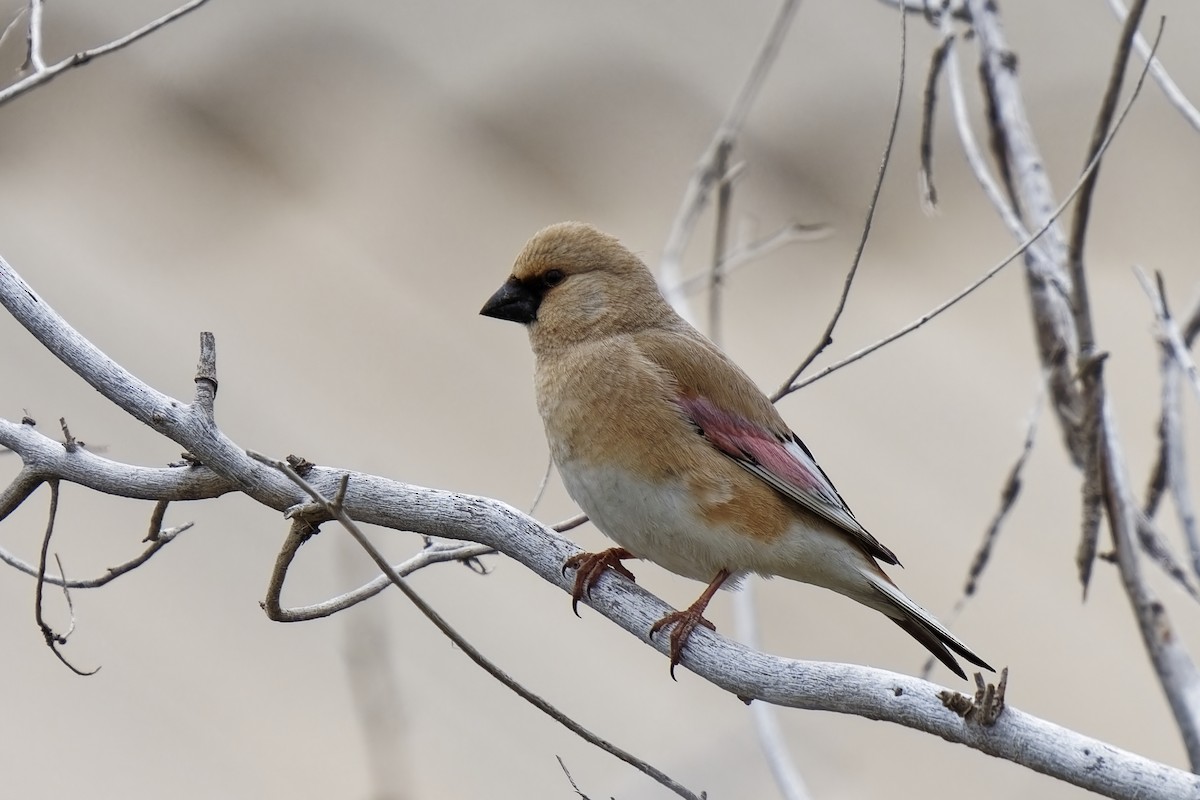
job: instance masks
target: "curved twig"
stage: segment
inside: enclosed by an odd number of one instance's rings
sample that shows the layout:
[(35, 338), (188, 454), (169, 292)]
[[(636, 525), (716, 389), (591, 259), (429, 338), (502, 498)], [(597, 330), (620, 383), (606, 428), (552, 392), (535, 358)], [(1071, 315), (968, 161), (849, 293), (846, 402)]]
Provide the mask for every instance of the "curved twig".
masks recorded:
[[(0, 105), (11, 101), (33, 89), (50, 81), (67, 71), (124, 48), (155, 31), (204, 5), (209, 0), (190, 0), (192, 1), (122, 37), (98, 47), (78, 52), (67, 58), (48, 66), (31, 63), (33, 70), (31, 74), (0, 91)], [(36, 3), (38, 22), (37, 27), (40, 33), (40, 3)], [(31, 8), (30, 31), (34, 29), (34, 12)], [(30, 56), (34, 54), (33, 40), (30, 44)]]
[[(1121, 127), (1140, 91), (1145, 74), (1144, 70), (1116, 122), (1106, 137), (1098, 154), (1088, 164), (1072, 189), (1066, 196), (1051, 212), (1040, 227), (1035, 230), (1011, 253), (958, 293), (898, 330), (807, 377), (793, 383), (792, 390), (803, 388), (857, 361), (921, 327), (946, 311), (973, 293), (1019, 257), (1027, 255), (1030, 249), (1056, 222), (1082, 188), (1085, 180), (1097, 166), (1100, 158), (1106, 150)], [(948, 71), (953, 72), (952, 64)]]
[[(280, 471), (305, 492), (322, 513), (335, 520), (354, 538), (395, 586), (446, 636), (472, 660), (494, 678), (522, 698), (591, 744), (629, 764), (679, 795), (690, 800), (701, 799), (656, 768), (596, 735), (523, 686), (487, 658), (421, 597), (391, 565), (365, 534), (345, 508), (345, 500), (350, 481), (350, 473), (341, 473), (337, 493), (332, 501), (295, 471), (286, 461), (274, 460), (251, 451), (249, 456)], [(288, 515), (296, 519), (312, 513), (308, 507), (298, 506), (288, 510)], [(294, 530), (298, 537), (306, 538), (311, 524), (302, 521), (302, 530)]]
[(849, 294), (870, 234), (878, 200), (891, 156), (899, 121), (902, 104), (906, 64), (906, 14), (900, 13), (900, 42), (899, 76), (894, 107), (884, 151), (881, 160), (872, 194), (868, 206), (859, 241), (849, 269), (844, 279), (842, 291), (832, 315), (815, 346), (774, 393), (770, 397), (772, 402), (776, 402), (799, 388), (795, 383), (800, 374), (833, 342), (832, 335), (848, 301)]

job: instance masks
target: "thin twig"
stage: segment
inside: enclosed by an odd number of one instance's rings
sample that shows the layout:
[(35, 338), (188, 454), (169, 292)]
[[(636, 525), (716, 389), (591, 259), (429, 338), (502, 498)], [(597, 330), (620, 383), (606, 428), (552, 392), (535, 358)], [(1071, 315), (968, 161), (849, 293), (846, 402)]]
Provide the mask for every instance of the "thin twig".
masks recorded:
[(16, 28), (28, 9), (28, 5), (21, 7), (15, 11), (13, 16), (0, 33), (0, 48), (2, 48), (10, 35)]
[[(1100, 364), (1105, 354), (1097, 353), (1084, 258), (1084, 251), (1092, 201), (1099, 174), (1098, 166), (1087, 178), (1078, 198), (1069, 236), (1066, 265), (1072, 284), (1071, 305), (1079, 349), (1078, 358), (1079, 372), (1085, 400), (1094, 398), (1103, 392)], [(1103, 476), (1102, 431), (1098, 415), (1104, 406), (1093, 399), (1085, 405), (1086, 413), (1080, 428), (1084, 475), (1081, 497), (1081, 534), (1076, 559), (1083, 592), (1086, 597), (1097, 547), (1104, 488)], [(1103, 151), (1103, 143), (1111, 128), (1132, 48), (1132, 42), (1147, 1), (1137, 0), (1126, 19), (1088, 150), (1088, 161), (1096, 161)], [(1165, 17), (1160, 24), (1155, 46), (1161, 38)], [(1148, 61), (1142, 72), (1143, 79), (1149, 66)]]
[(977, 290), (1007, 266), (1023, 254), (1050, 228), (1073, 201), (1087, 177), (1098, 164), (1098, 157), (1103, 154), (1121, 128), (1135, 100), (1139, 96), (1145, 73), (1143, 72), (1117, 120), (1105, 139), (1100, 151), (1087, 166), (1076, 183), (1060, 204), (1053, 210), (1044, 223), (1007, 256), (990, 269), (985, 274), (958, 293), (898, 330), (806, 378), (798, 380), (789, 388), (789, 392), (805, 387), (857, 361), (921, 327), (946, 311)]
[(1168, 546), (1165, 538), (1151, 520), (1140, 510), (1136, 516), (1136, 526), (1137, 540), (1143, 551), (1160, 569), (1194, 600), (1200, 601), (1200, 592), (1193, 584), (1186, 569), (1181, 565)]
[(533, 516), (539, 506), (549, 482), (553, 467), (553, 458), (548, 456), (545, 469), (529, 508), (528, 515)]
[(706, 205), (712, 188), (724, 175), (724, 170), (716, 170), (720, 150), (731, 148), (739, 133), (780, 49), (795, 13), (799, 0), (784, 0), (748, 75), (716, 132), (712, 141), (694, 170), (668, 236), (661, 259), (659, 272), (660, 282), (668, 301), (674, 305), (677, 299), (678, 287), (683, 283), (682, 258), (701, 213)]
[(832, 335), (848, 301), (849, 294), (871, 232), (874, 216), (896, 135), (902, 103), (906, 65), (906, 26), (907, 14), (898, 14), (901, 21), (900, 30), (900, 41), (899, 74), (894, 107), (884, 151), (877, 173), (875, 184), (867, 210), (859, 242), (844, 280), (842, 291), (834, 311), (814, 348), (771, 396), (771, 401), (776, 402), (799, 388), (795, 381), (803, 372), (833, 341)]
[[(51, 492), (47, 524), (41, 547), (35, 592), (35, 621), (47, 645), (59, 660), (73, 672), (80, 676), (90, 676), (99, 671), (100, 667), (87, 671), (82, 670), (71, 663), (58, 648), (67, 643), (67, 636), (56, 633), (44, 619), (43, 612), (43, 601), (49, 546), (54, 531), (59, 497), (59, 482), (56, 478), (47, 481)], [(69, 631), (73, 631), (75, 624), (73, 606), (68, 596), (68, 606), (71, 616)], [(70, 591), (64, 586), (64, 593)]]
[[(970, 32), (980, 46), (979, 76), (983, 93), (992, 153), (1000, 168), (1004, 189), (998, 185), (973, 138), (956, 57), (948, 64), (948, 79), (956, 124), (967, 160), (983, 191), (1017, 242), (1028, 241), (1023, 215), (1031, 225), (1045, 224), (1056, 200), (1027, 117), (1017, 74), (1017, 59), (1005, 40), (996, 5), (988, 0), (969, 0), (965, 3), (970, 19)], [(1066, 245), (1059, 225), (1046, 226), (1044, 239), (1035, 243), (1024, 253), (1026, 288), (1030, 300), (1039, 360), (1048, 375), (1049, 394), (1063, 441), (1075, 466), (1084, 464), (1079, 427), (1083, 414), (1083, 402), (1075, 362), (1078, 346), (1070, 300), (1070, 277), (1061, 267), (1066, 258)], [(950, 18), (944, 14), (941, 21), (943, 33), (950, 31)]]
[(1138, 509), (1130, 488), (1111, 409), (1100, 383), (1097, 402), (1101, 403), (1100, 424), (1106, 509), (1123, 587), (1135, 614), (1145, 647), (1178, 726), (1192, 771), (1200, 770), (1200, 674), (1183, 641), (1173, 627), (1166, 607), (1156, 596), (1141, 573), (1137, 547), (1132, 543), (1136, 534)]
[[(1086, 271), (1084, 264), (1084, 251), (1093, 195), (1099, 179), (1099, 163), (1118, 103), (1132, 46), (1132, 41), (1148, 0), (1135, 0), (1131, 11), (1126, 19), (1100, 109), (1097, 116), (1087, 154), (1087, 162), (1096, 162), (1096, 167), (1090, 171), (1078, 195), (1069, 238), (1067, 264), (1072, 280), (1072, 300), (1081, 358), (1090, 359), (1095, 348), (1095, 337), (1092, 321)], [(1155, 43), (1156, 49), (1165, 21), (1163, 17)]]
[(1161, 351), (1160, 368), (1162, 374), (1161, 411), (1159, 430), (1159, 454), (1151, 486), (1160, 488), (1152, 493), (1145, 510), (1146, 517), (1152, 516), (1163, 488), (1170, 490), (1191, 559), (1193, 573), (1200, 577), (1200, 531), (1187, 477), (1187, 460), (1184, 454), (1180, 396), (1180, 375), (1189, 371), (1195, 376), (1195, 365), (1192, 361), (1188, 346), (1170, 312), (1161, 273), (1155, 286), (1140, 268), (1135, 267), (1135, 273), (1152, 304), (1158, 326)]
[(1038, 418), (1043, 400), (1043, 392), (1039, 389), (1029, 414), (1027, 427), (1020, 454), (1011, 468), (1002, 488), (1000, 503), (990, 522), (968, 573), (962, 596), (951, 615), (957, 615), (970, 597), (974, 595), (978, 581), (986, 567), (1003, 522), (1015, 506), (1022, 487), (1021, 474), (1033, 448), (1036, 439)]
[[(281, 605), (280, 596), (287, 570), (302, 540), (292, 542), (286, 542), (279, 555), (269, 584), (267, 597), (262, 606), (272, 620), (282, 622), (300, 622), (327, 617), (351, 607), (378, 594), (393, 584), (387, 574), (381, 574), (354, 590), (315, 604), (286, 608)], [(426, 548), (404, 561), (394, 566), (396, 573), (405, 577), (434, 564), (453, 562), (468, 564), (473, 560), (497, 552), (494, 548), (480, 544), (457, 542), (431, 542)]]
[[(1010, 469), (1001, 490), (999, 506), (990, 521), (970, 566), (962, 593), (945, 620), (945, 624), (953, 624), (966, 606), (969, 600), (975, 593), (979, 581), (988, 564), (1003, 523), (1016, 504), (1022, 487), (1021, 475), (1036, 440), (1037, 423), (1044, 395), (1044, 382), (1041, 382), (1028, 416), (1028, 422), (1020, 454)], [(931, 657), (926, 660), (920, 673), (921, 677), (928, 678), (935, 667), (935, 659)]]
[[(761, 238), (730, 249), (722, 262), (719, 272), (719, 277), (722, 283), (730, 276), (744, 267), (749, 265), (786, 246), (794, 243), (818, 241), (829, 236), (833, 230), (829, 225), (822, 223), (804, 223), (792, 222)], [(678, 303), (684, 302), (687, 296), (708, 286), (711, 279), (711, 272), (707, 271), (687, 278), (679, 287), (676, 293)]]
[(64, 72), (83, 65), (94, 59), (102, 57), (124, 48), (205, 4), (210, 0), (193, 0), (169, 13), (120, 38), (100, 46), (79, 52), (61, 61), (38, 70), (0, 91), (0, 106), (39, 86), (49, 82)]
[(709, 277), (709, 296), (708, 318), (709, 338), (719, 344), (721, 336), (721, 315), (722, 279), (723, 265), (727, 249), (728, 230), (731, 211), (733, 182), (729, 174), (728, 160), (734, 142), (730, 140), (718, 149), (714, 169), (720, 175), (714, 227), (714, 245)]
[[(70, 589), (90, 589), (99, 588), (136, 569), (148, 561), (181, 533), (193, 527), (194, 523), (189, 521), (178, 526), (161, 530), (158, 539), (154, 541), (136, 557), (117, 566), (108, 568), (103, 575), (90, 579), (68, 580), (62, 575), (45, 574), (41, 577), (45, 583)], [(38, 568), (4, 550), (0, 550), (0, 561), (34, 578), (40, 574)]]
[(559, 533), (563, 533), (573, 529), (582, 525), (589, 521), (587, 515), (581, 513), (555, 524), (550, 527), (555, 531)]
[[(275, 460), (252, 451), (246, 451), (250, 457), (281, 472), (311, 497), (322, 512), (342, 525), (405, 596), (446, 636), (473, 661), (506, 687), (580, 737), (634, 767), (682, 797), (699, 800), (697, 796), (654, 767), (592, 733), (543, 699), (527, 689), (489, 660), (425, 601), (391, 565), (339, 503), (335, 505), (297, 473), (286, 461)], [(294, 509), (297, 514), (303, 509)]]
[(1200, 401), (1200, 372), (1190, 354), (1189, 343), (1185, 343), (1184, 336), (1169, 311), (1166, 299), (1164, 280), (1160, 271), (1156, 273), (1156, 279), (1154, 284), (1139, 267), (1135, 266), (1134, 269), (1140, 283), (1153, 304), (1159, 328), (1162, 345), (1167, 352), (1175, 361), (1190, 385), (1198, 401)]
[[(1150, 64), (1150, 73), (1162, 90), (1169, 103), (1181, 113), (1187, 123), (1200, 133), (1200, 111), (1187, 98), (1170, 76), (1160, 60), (1154, 56), (1151, 47), (1139, 32), (1134, 39), (1135, 46), (1142, 59)], [(1124, 20), (1128, 13), (1121, 0), (1108, 0), (1108, 4), (1118, 19)]]
[(937, 194), (933, 179), (933, 132), (937, 93), (937, 84), (953, 41), (953, 34), (944, 35), (942, 42), (933, 51), (924, 91), (920, 145), (920, 166), (919, 175), (920, 195), (923, 208), (930, 214), (937, 210)]
[(37, 72), (46, 68), (42, 53), (44, 0), (29, 0), (28, 6), (29, 10), (27, 32), (27, 55), (22, 70), (27, 71), (31, 70)]
[(590, 800), (590, 798), (580, 790), (573, 777), (566, 766), (561, 756), (555, 756), (572, 789), (581, 800)]
[[(750, 711), (759, 745), (781, 795), (786, 800), (808, 800), (811, 796), (808, 787), (790, 754), (778, 717), (778, 709), (770, 704), (750, 702)], [(755, 598), (757, 580), (749, 575), (733, 599), (734, 623), (737, 639), (750, 648), (757, 650), (761, 648)]]

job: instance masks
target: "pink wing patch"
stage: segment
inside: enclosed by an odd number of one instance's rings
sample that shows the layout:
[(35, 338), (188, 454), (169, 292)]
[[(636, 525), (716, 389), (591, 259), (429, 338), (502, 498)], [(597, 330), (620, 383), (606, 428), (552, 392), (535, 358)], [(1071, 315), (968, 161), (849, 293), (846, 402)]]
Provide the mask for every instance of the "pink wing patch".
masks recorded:
[(745, 419), (725, 411), (706, 398), (681, 396), (679, 403), (700, 428), (707, 439), (726, 454), (738, 459), (749, 459), (801, 491), (816, 494), (826, 502), (838, 502), (837, 496), (814, 463), (806, 464), (794, 456), (775, 435)]
[(694, 395), (678, 395), (677, 402), (699, 428), (703, 436), (718, 449), (738, 462), (741, 466), (805, 508), (836, 524), (859, 539), (871, 554), (887, 563), (898, 564), (896, 556), (862, 527), (802, 442), (794, 434), (782, 439), (770, 431), (744, 418), (719, 407), (707, 398)]

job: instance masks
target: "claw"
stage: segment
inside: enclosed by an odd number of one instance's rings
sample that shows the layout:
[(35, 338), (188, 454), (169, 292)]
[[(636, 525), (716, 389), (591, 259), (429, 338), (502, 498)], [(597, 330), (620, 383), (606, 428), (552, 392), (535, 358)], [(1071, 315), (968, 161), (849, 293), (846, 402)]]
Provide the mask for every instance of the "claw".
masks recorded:
[(651, 638), (659, 631), (668, 626), (675, 625), (669, 637), (670, 675), (673, 680), (677, 680), (674, 668), (680, 663), (683, 649), (695, 628), (701, 625), (715, 632), (716, 626), (703, 616), (703, 612), (717, 590), (731, 574), (728, 570), (721, 570), (698, 599), (684, 611), (677, 611), (669, 613), (653, 624), (649, 632)]
[(610, 568), (632, 581), (636, 583), (636, 577), (620, 562), (624, 559), (634, 558), (633, 554), (622, 548), (612, 548), (596, 553), (578, 553), (566, 559), (562, 567), (562, 573), (565, 578), (567, 569), (577, 570), (572, 590), (572, 611), (579, 617), (578, 604), (585, 596), (590, 600), (592, 588), (602, 575), (606, 569)]

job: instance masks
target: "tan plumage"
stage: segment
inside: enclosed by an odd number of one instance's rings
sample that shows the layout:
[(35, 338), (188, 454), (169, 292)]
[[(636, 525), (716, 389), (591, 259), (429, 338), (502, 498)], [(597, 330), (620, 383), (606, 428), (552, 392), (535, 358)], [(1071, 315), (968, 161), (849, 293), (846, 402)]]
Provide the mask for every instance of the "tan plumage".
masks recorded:
[(711, 583), (704, 595), (690, 608), (662, 619), (652, 631), (672, 624), (672, 668), (694, 626), (708, 625), (701, 612), (718, 585), (750, 572), (786, 577), (830, 588), (887, 615), (964, 678), (949, 649), (986, 668), (982, 660), (896, 588), (874, 559), (897, 565), (896, 557), (861, 526), (774, 406), (736, 364), (669, 307), (643, 263), (615, 239), (582, 223), (561, 223), (538, 232), (519, 254), (509, 279), (484, 307), (483, 314), (525, 323), (536, 358), (535, 381), (538, 405), (553, 457), (569, 492), (595, 524), (621, 547), (573, 558), (566, 566), (576, 568), (575, 602), (609, 566), (632, 578), (620, 560), (643, 557), (681, 575)]

